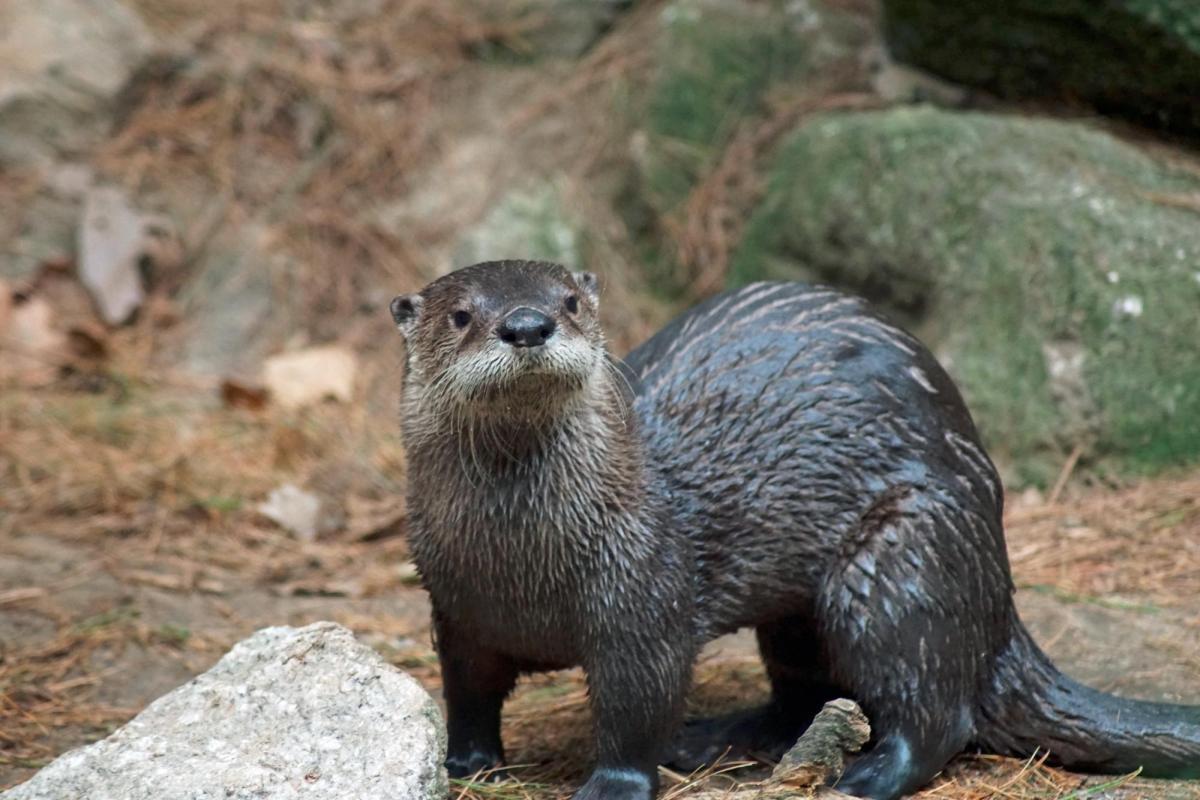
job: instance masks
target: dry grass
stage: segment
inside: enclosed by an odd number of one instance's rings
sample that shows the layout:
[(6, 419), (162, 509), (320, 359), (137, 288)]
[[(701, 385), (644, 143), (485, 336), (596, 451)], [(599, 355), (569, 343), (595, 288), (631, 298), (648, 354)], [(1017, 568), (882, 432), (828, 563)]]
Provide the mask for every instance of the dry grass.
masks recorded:
[[(405, 467), (397, 438), (379, 433), (378, 416), (362, 408), (328, 405), (289, 415), (224, 408), (214, 392), (111, 377), (98, 393), (51, 389), (5, 392), (0, 402), (0, 504), (6, 509), (0, 541), (14, 530), (31, 530), (96, 549), (92, 569), (102, 569), (128, 586), (149, 586), (187, 596), (221, 596), (243, 584), (269, 586), (283, 595), (325, 592), (370, 597), (411, 590), (402, 537), (403, 507), (396, 502)], [(1200, 479), (1193, 473), (1115, 489), (1068, 489), (1055, 504), (1011, 505), (1007, 522), (1015, 575), (1021, 585), (1045, 585), (1070, 596), (1125, 594), (1172, 606), (1196, 596), (1200, 571)], [(56, 754), (56, 731), (70, 729), (85, 740), (102, 735), (136, 711), (95, 701), (95, 687), (115, 679), (96, 666), (95, 653), (128, 646), (175, 651), (181, 644), (117, 610), (90, 622), (59, 615), (53, 640), (32, 647), (8, 646), (0, 657), (0, 765), (35, 765)], [(506, 736), (514, 766), (506, 783), (458, 783), (455, 796), (468, 800), (497, 798), (564, 799), (586, 774), (590, 748), (585, 686), (578, 671), (527, 678), (506, 710)], [(1080, 798), (1095, 793), (1094, 783), (1032, 762), (980, 757), (960, 759), (924, 797)], [(258, 516), (252, 506), (267, 490), (283, 481), (322, 484), (330, 473), (343, 476), (329, 488), (348, 508), (346, 528), (314, 543), (298, 542)], [(694, 713), (728, 708), (762, 692), (761, 667), (752, 659), (726, 659), (699, 667)], [(384, 629), (378, 619), (342, 619), (361, 633), (412, 637), (423, 642), (392, 658), (436, 689), (436, 668), (422, 631)], [(674, 797), (731, 792), (728, 775), (665, 776), (664, 784)], [(53, 585), (25, 585), (0, 592), (0, 608), (40, 604), (59, 589)], [(215, 654), (229, 642), (210, 641), (198, 630), (185, 647)], [(379, 394), (392, 391), (380, 374)]]
[(1081, 492), (1060, 502), (1023, 506), (1011, 503), (1005, 521), (1010, 555), (1019, 585), (1052, 587), (1057, 591), (1079, 596), (1134, 595), (1162, 606), (1186, 605), (1200, 595), (1200, 478), (1194, 474), (1146, 481), (1128, 487)]
[[(152, 25), (177, 37), (180, 56), (149, 70), (126, 97), (118, 130), (93, 160), (102, 175), (143, 196), (183, 194), (182, 260), (151, 275), (154, 296), (134, 324), (97, 339), (103, 357), (72, 355), (50, 387), (0, 390), (0, 545), (30, 530), (86, 553), (85, 565), (52, 581), (34, 581), (0, 588), (0, 610), (34, 610), (53, 626), (48, 639), (0, 642), (0, 766), (37, 766), (72, 744), (100, 737), (138, 711), (98, 700), (98, 688), (129, 677), (107, 673), (104, 665), (125, 649), (142, 648), (169, 660), (196, 652), (210, 659), (230, 644), (203, 631), (177, 631), (145, 623), (120, 605), (88, 617), (55, 603), (56, 594), (98, 571), (130, 590), (145, 587), (213, 605), (244, 587), (264, 587), (281, 596), (381, 597), (414, 591), (402, 534), (404, 459), (394, 423), (395, 355), (385, 319), (363, 321), (357, 311), (366, 294), (381, 286), (414, 285), (427, 277), (422, 245), (445, 232), (384, 230), (358, 211), (407, 191), (410, 176), (444, 144), (437, 113), (475, 45), (518, 38), (529, 20), (479, 16), (470, 4), (425, 0), (383, 0), (384, 13), (362, 15), (357, 3), (220, 2), (136, 0)], [(342, 341), (364, 355), (358, 403), (288, 412), (232, 408), (222, 403), (216, 383), (166, 369), (154, 356), (179, 325), (171, 295), (218, 228), (259, 224), (294, 260), (308, 337)], [(1080, 596), (1128, 593), (1170, 606), (1200, 591), (1200, 477), (1184, 475), (1112, 491), (1066, 492), (1055, 503), (1011, 508), (1007, 521), (1017, 580)], [(495, 784), (459, 783), (452, 796), (464, 799), (560, 800), (585, 777), (591, 747), (585, 685), (577, 670), (525, 679), (505, 712), (513, 780)], [(742, 210), (758, 192), (756, 172), (774, 140), (804, 113), (868, 102), (845, 75), (800, 97), (779, 101), (774, 115), (737, 133), (707, 179), (696, 187), (672, 233), (702, 290), (721, 280)], [(645, 69), (657, 3), (646, 3), (628, 15), (629, 37), (610, 37), (553, 89), (532, 97), (502, 122), (515, 136), (582, 95), (601, 98), (614, 81), (636, 81)], [(981, 757), (960, 759), (926, 798), (1080, 798), (1097, 791), (1040, 763)], [(253, 507), (271, 489), (287, 481), (316, 488), (342, 508), (342, 529), (314, 542), (299, 542), (262, 518)], [(698, 668), (695, 713), (729, 707), (762, 690), (761, 666), (751, 659), (724, 659)], [(439, 681), (426, 633), (376, 617), (343, 615), (338, 621), (380, 641), (414, 640), (387, 656), (434, 689)], [(664, 775), (667, 798), (734, 791), (726, 767), (694, 776)], [(90, 312), (59, 266), (46, 271), (34, 291), (55, 294), (55, 307), (84, 324)], [(572, 156), (583, 172), (612, 154), (600, 136)], [(37, 184), (16, 178), (0, 184), (5, 197), (26, 198)]]

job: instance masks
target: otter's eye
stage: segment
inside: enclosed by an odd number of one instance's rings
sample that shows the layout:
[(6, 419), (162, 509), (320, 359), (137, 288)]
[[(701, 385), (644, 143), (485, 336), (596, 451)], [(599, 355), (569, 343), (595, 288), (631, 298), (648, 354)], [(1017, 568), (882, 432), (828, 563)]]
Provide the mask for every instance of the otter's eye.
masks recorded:
[(463, 310), (457, 310), (451, 315), (453, 323), (457, 328), (462, 329), (466, 327), (470, 323), (472, 318), (470, 312)]
[(572, 294), (567, 297), (565, 303), (566, 308), (569, 313), (574, 314), (578, 312), (578, 299), (576, 295)]

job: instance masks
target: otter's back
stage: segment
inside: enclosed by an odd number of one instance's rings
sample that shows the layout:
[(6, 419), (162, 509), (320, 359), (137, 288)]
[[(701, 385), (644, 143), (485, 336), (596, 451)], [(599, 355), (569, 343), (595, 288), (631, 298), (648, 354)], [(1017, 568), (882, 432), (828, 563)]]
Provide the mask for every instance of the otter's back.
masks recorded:
[[(713, 298), (678, 317), (626, 358), (636, 396), (634, 406), (649, 458), (667, 487), (674, 517), (692, 538), (715, 591), (756, 595), (761, 602), (788, 594), (768, 585), (779, 576), (811, 576), (795, 585), (810, 589), (845, 535), (875, 500), (896, 487), (912, 487), (950, 502), (989, 509), (999, 538), (1000, 484), (957, 389), (927, 349), (914, 338), (871, 312), (863, 301), (832, 290), (793, 283), (758, 283)], [(759, 565), (787, 560), (790, 567), (752, 574)], [(729, 562), (730, 552), (753, 553), (745, 562)], [(738, 619), (716, 622), (721, 628), (737, 627)], [(712, 607), (729, 606), (728, 598), (715, 598)]]

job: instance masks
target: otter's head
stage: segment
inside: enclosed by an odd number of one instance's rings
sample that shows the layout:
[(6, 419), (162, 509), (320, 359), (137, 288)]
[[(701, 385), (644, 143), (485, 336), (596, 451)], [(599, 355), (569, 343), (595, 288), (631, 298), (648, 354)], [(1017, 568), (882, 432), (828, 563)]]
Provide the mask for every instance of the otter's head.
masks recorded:
[(558, 264), (524, 261), (498, 261), (472, 265), (439, 278), (417, 293), (395, 297), (389, 308), (407, 343), (408, 365), (405, 381), (405, 395), (432, 413), (523, 419), (551, 413), (585, 391), (605, 364), (604, 338), (597, 319), (598, 294), (596, 278), (589, 273), (573, 273)]

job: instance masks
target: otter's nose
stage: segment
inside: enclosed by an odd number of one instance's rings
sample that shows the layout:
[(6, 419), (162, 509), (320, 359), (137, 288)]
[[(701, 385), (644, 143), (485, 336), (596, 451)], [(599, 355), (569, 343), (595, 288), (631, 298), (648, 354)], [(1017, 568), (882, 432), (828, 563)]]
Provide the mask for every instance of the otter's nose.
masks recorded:
[(531, 347), (543, 345), (553, 333), (556, 327), (554, 319), (539, 311), (528, 307), (519, 307), (505, 316), (496, 329), (497, 336), (503, 341), (515, 347)]

